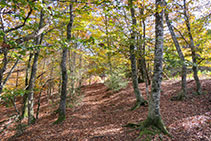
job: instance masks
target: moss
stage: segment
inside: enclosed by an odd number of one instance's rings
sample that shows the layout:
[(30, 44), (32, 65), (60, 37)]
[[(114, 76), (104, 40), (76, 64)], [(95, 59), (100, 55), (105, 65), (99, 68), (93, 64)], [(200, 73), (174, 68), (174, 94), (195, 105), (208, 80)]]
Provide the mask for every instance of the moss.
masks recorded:
[(165, 134), (169, 134), (161, 118), (162, 117), (158, 117), (153, 119), (149, 117), (143, 122), (143, 126), (146, 128), (150, 126), (153, 126), (157, 128), (162, 132)]
[(34, 116), (32, 114), (30, 121), (28, 121), (28, 125), (35, 124), (36, 120)]
[(144, 136), (145, 136), (144, 139), (146, 141), (151, 141), (153, 137), (157, 135), (157, 134), (160, 135), (161, 133), (162, 132), (155, 127), (153, 126), (149, 126), (151, 127), (146, 127), (141, 130), (137, 139), (139, 139), (143, 137)]
[(145, 136), (145, 140), (151, 140), (152, 137), (158, 134), (160, 137), (161, 133), (162, 133), (169, 136), (170, 137), (172, 137), (168, 132), (161, 118), (162, 117), (158, 117), (154, 119), (153, 119), (149, 117), (145, 120), (146, 121), (141, 122), (138, 124), (136, 124), (130, 123), (124, 126), (124, 127), (128, 127), (133, 128), (137, 130), (141, 130), (140, 131), (138, 139), (144, 136)]
[(66, 118), (66, 117), (64, 113), (60, 113), (58, 119), (53, 123), (55, 124), (59, 124), (63, 122)]
[(185, 99), (185, 96), (183, 95), (178, 95), (171, 97), (171, 99), (169, 100), (174, 101), (181, 101)]
[(182, 92), (181, 91), (178, 95), (171, 97), (171, 99), (169, 100), (174, 101), (181, 101), (185, 99), (186, 97), (186, 95)]

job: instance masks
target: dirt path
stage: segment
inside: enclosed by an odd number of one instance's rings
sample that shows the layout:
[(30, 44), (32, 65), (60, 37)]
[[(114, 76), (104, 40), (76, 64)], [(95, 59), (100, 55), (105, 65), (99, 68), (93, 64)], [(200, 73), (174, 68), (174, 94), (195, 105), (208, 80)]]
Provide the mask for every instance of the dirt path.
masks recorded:
[[(12, 139), (21, 141), (26, 140), (36, 141), (41, 140), (64, 141), (62, 140), (79, 141), (129, 141), (134, 140), (138, 135), (138, 131), (129, 132), (129, 128), (121, 127), (129, 122), (136, 123), (145, 119), (147, 115), (147, 107), (142, 107), (134, 111), (130, 111), (130, 108), (134, 105), (135, 100), (131, 84), (127, 88), (116, 93), (112, 93), (111, 91), (107, 91), (107, 88), (102, 84), (96, 84), (83, 88), (84, 96), (82, 104), (74, 110), (67, 108), (67, 117), (65, 122), (59, 125), (52, 124), (57, 118), (52, 112), (52, 110), (46, 111), (46, 109), (41, 113), (41, 117), (36, 124), (28, 128), (22, 136)], [(193, 85), (192, 81), (188, 83), (190, 99), (189, 100), (181, 101), (170, 101), (170, 97), (178, 92), (180, 84), (172, 81), (167, 81), (162, 84), (163, 91), (161, 95), (161, 111), (163, 119), (171, 134), (175, 137), (174, 141), (183, 140), (209, 140), (211, 131), (210, 122), (210, 109), (211, 109), (209, 100), (211, 93), (211, 80), (205, 80), (202, 82), (203, 90), (208, 94), (200, 96), (192, 96), (191, 92)], [(140, 84), (139, 86), (145, 98), (146, 98), (144, 84)], [(42, 105), (48, 106), (44, 100)], [(9, 139), (5, 137), (4, 140)]]

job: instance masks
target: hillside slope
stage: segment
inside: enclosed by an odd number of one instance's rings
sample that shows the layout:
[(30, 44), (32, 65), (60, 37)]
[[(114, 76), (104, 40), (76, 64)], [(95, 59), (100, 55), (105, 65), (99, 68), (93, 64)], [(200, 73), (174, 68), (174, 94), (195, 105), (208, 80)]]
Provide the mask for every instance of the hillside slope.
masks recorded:
[[(58, 125), (52, 123), (58, 118), (53, 112), (56, 108), (56, 106), (48, 105), (46, 96), (42, 95), (41, 112), (39, 120), (33, 125), (27, 128), (22, 136), (16, 137), (12, 137), (15, 132), (12, 127), (0, 136), (2, 136), (0, 140), (7, 140), (22, 141), (26, 140), (37, 141), (61, 141), (65, 140), (76, 141), (115, 141), (120, 140), (128, 141), (136, 139), (138, 136), (139, 131), (130, 131), (131, 129), (123, 127), (125, 125), (130, 122), (135, 123), (146, 119), (147, 113), (147, 107), (141, 107), (132, 112), (130, 109), (135, 103), (135, 98), (131, 84), (129, 84), (127, 88), (115, 93), (108, 91), (106, 87), (102, 84), (94, 84), (92, 85), (83, 87), (83, 93), (84, 97), (80, 105), (74, 108), (68, 108), (66, 121)], [(211, 101), (210, 103), (211, 95), (211, 80), (201, 80), (203, 90), (206, 94), (199, 96), (193, 95), (194, 85), (194, 81), (188, 81), (188, 87), (189, 91), (187, 100), (181, 101), (171, 101), (170, 98), (178, 93), (180, 86), (180, 82), (170, 81), (165, 81), (162, 83), (161, 104), (161, 111), (163, 119), (169, 131), (175, 138), (171, 139), (164, 137), (164, 140), (176, 140), (174, 141), (183, 140), (189, 141), (198, 140), (203, 140), (208, 141), (211, 137), (211, 117), (210, 119), (211, 111)], [(0, 107), (3, 112), (0, 112), (1, 122), (4, 117), (5, 119), (6, 112), (10, 111), (10, 115), (14, 111)], [(139, 87), (146, 99), (145, 89), (145, 85), (140, 83)]]

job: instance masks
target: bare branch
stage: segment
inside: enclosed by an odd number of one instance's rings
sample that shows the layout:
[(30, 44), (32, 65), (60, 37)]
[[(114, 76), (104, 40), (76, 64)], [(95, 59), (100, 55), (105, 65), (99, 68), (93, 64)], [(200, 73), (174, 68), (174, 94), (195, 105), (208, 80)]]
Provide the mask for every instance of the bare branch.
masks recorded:
[(173, 26), (173, 28), (177, 31), (187, 44), (190, 44), (188, 42), (183, 35), (177, 28)]
[(24, 26), (25, 26), (27, 20), (31, 14), (33, 10), (30, 6), (30, 10), (27, 15), (24, 19), (24, 22), (20, 25), (10, 29), (6, 30), (5, 33), (7, 33), (18, 29)]
[(17, 44), (21, 44), (26, 41), (28, 41), (37, 37), (42, 34), (46, 29), (47, 31), (47, 28), (51, 25), (49, 23), (47, 24), (43, 27), (37, 31), (34, 32), (30, 34), (20, 38), (16, 40), (16, 42)]
[(13, 71), (17, 65), (19, 61), (19, 60), (21, 57), (21, 55), (20, 55), (13, 66), (10, 70), (8, 74), (7, 75), (7, 76), (3, 82), (3, 85), (5, 85)]

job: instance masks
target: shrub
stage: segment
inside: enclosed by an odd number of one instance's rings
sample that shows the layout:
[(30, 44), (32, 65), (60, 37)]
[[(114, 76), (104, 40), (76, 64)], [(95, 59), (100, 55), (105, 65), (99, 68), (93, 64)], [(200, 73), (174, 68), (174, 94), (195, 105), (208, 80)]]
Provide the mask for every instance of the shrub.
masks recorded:
[(128, 83), (123, 77), (124, 76), (121, 76), (117, 74), (113, 74), (109, 76), (105, 83), (105, 84), (108, 88), (109, 89), (115, 91), (119, 91), (121, 89), (126, 87)]

